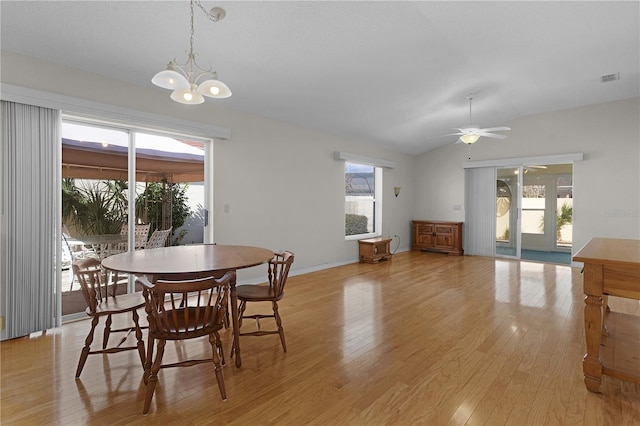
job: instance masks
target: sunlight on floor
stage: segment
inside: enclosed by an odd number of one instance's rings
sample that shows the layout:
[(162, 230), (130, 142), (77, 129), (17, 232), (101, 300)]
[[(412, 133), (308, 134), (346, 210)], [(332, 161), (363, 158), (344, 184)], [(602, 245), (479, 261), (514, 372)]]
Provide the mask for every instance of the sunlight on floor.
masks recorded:
[[(520, 306), (524, 306), (537, 308), (552, 307), (557, 314), (564, 316), (568, 315), (564, 301), (557, 299), (556, 286), (571, 285), (572, 275), (572, 270), (570, 266), (521, 261), (521, 262), (495, 260), (495, 300), (506, 303), (512, 303), (517, 302)], [(514, 288), (512, 281), (519, 280), (520, 284), (517, 289), (517, 294), (513, 294)]]
[(380, 289), (378, 285), (370, 280), (361, 280), (357, 278), (353, 278), (346, 283), (343, 290), (343, 310), (344, 322), (342, 340), (342, 353), (345, 361), (350, 361), (367, 353), (378, 344), (378, 337), (381, 333), (381, 316), (378, 310), (381, 300)]

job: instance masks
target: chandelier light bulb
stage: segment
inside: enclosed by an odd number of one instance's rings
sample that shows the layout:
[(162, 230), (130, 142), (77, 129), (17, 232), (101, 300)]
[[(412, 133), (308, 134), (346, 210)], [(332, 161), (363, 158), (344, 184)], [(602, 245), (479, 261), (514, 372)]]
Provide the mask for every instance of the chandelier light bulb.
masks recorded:
[(166, 70), (157, 73), (152, 79), (152, 83), (160, 87), (171, 90), (188, 89), (190, 86), (189, 82), (186, 77), (174, 70), (174, 64), (170, 62)]
[(185, 89), (181, 90), (177, 90), (173, 91), (171, 95), (171, 99), (179, 103), (193, 105), (200, 104), (204, 102), (204, 97), (198, 93), (191, 89)]
[(210, 97), (215, 98), (226, 98), (231, 96), (231, 92), (228, 86), (222, 82), (216, 79), (210, 79), (203, 82), (198, 86), (197, 90), (201, 95)]

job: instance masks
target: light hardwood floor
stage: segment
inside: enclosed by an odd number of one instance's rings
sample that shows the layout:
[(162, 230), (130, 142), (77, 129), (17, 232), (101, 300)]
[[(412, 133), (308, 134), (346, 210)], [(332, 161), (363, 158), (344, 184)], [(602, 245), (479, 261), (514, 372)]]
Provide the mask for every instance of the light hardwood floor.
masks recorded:
[[(640, 425), (640, 385), (605, 376), (599, 395), (586, 391), (582, 377), (582, 359), (584, 348), (582, 278), (579, 269), (564, 266), (477, 257), (454, 257), (431, 253), (407, 252), (395, 254), (392, 261), (378, 264), (353, 264), (289, 278), (285, 297), (280, 305), (289, 353), (283, 353), (277, 335), (242, 338), (243, 366), (238, 370), (229, 359), (230, 331), (223, 332), (228, 364), (223, 368), (228, 400), (221, 401), (212, 367), (204, 365), (162, 371), (149, 416), (141, 415), (145, 389), (136, 352), (90, 356), (80, 380), (74, 380), (76, 364), (89, 324), (86, 320), (69, 323), (60, 328), (1, 343), (1, 404), (0, 421), (3, 425), (26, 424), (208, 424), (371, 425), (375, 424), (544, 425)], [(167, 343), (164, 361), (208, 352), (207, 338), (182, 344)], [(637, 313), (638, 305), (620, 302), (620, 308)]]

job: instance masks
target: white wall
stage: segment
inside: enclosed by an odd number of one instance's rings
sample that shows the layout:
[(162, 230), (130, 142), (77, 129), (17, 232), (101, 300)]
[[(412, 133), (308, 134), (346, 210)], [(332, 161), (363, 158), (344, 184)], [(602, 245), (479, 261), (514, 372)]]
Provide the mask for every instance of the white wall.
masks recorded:
[[(338, 149), (398, 161), (398, 167), (392, 170), (384, 169), (383, 204), (383, 235), (399, 234), (407, 246), (409, 239), (409, 228), (407, 224), (411, 196), (394, 198), (393, 186), (410, 186), (412, 159), (407, 156), (366, 148), (354, 141), (254, 117), (232, 126), (234, 140), (215, 143), (215, 239), (217, 243), (253, 244), (280, 249), (289, 248), (298, 255), (296, 262), (299, 267), (314, 267), (357, 259), (357, 242), (344, 242), (344, 163), (333, 159), (332, 153)], [(224, 212), (224, 204), (229, 205), (229, 213)]]
[[(397, 169), (384, 169), (383, 186), (383, 234), (387, 236), (400, 235), (401, 249), (409, 247), (410, 234), (409, 219), (412, 203), (413, 157), (372, 147), (358, 141), (237, 112), (225, 107), (225, 100), (211, 101), (193, 108), (169, 100), (168, 92), (149, 85), (145, 87), (122, 84), (97, 75), (89, 74), (2, 51), (2, 82), (9, 84), (115, 105), (187, 120), (213, 124), (231, 129), (233, 137), (229, 141), (219, 140), (214, 141), (214, 234), (217, 244), (244, 244), (292, 250), (296, 255), (293, 272), (326, 267), (332, 265), (356, 261), (358, 257), (357, 241), (344, 241), (344, 162), (333, 160), (333, 152), (339, 150), (398, 162)], [(239, 273), (239, 281), (265, 276), (264, 266)], [(394, 198), (393, 186), (402, 186), (401, 196)], [(233, 96), (242, 96), (242, 89), (236, 89)], [(229, 204), (229, 213), (224, 212), (224, 204)]]
[[(591, 237), (640, 238), (640, 98), (601, 104), (525, 117), (509, 123), (491, 123), (491, 125), (507, 125), (513, 129), (504, 140), (482, 139), (471, 147), (471, 161), (574, 153), (583, 151), (585, 160), (574, 163), (573, 253), (583, 246)], [(418, 156), (415, 171), (416, 201), (412, 216), (418, 219), (464, 220), (464, 174), (462, 164), (468, 160), (468, 147), (462, 144), (449, 144)], [(455, 204), (463, 204), (462, 211), (452, 210)]]

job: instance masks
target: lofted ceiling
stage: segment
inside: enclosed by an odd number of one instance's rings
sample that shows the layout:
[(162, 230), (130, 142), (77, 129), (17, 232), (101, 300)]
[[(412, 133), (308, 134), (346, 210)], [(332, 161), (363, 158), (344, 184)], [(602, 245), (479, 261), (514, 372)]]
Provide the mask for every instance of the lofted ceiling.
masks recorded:
[[(418, 154), (458, 139), (454, 136), (439, 137), (469, 123), (468, 93), (474, 93), (473, 122), (483, 127), (503, 126), (523, 116), (640, 96), (640, 2), (590, 1), (550, 2), (376, 1), (249, 1), (217, 2), (202, 0), (204, 8), (223, 7), (227, 18), (214, 24), (196, 7), (194, 47), (200, 65), (213, 68), (234, 93), (230, 99), (208, 100), (197, 108), (207, 108), (211, 103), (285, 122), (330, 132), (409, 154)], [(159, 91), (149, 80), (171, 60), (185, 61), (189, 43), (189, 1), (0, 1), (2, 49), (106, 76)], [(619, 73), (619, 80), (602, 84), (601, 76)]]

